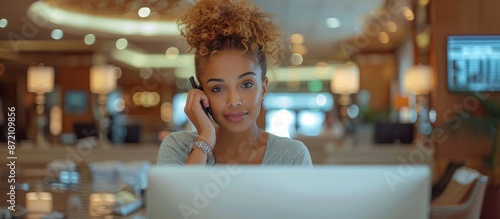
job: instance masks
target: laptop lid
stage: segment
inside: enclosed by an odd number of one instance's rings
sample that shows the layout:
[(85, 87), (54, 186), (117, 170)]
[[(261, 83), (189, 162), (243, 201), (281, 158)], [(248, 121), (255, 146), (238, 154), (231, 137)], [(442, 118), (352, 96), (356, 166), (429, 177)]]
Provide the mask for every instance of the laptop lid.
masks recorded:
[(427, 166), (395, 165), (371, 165), (317, 166), (313, 168), (305, 168), (274, 166), (241, 166), (229, 165), (212, 167), (192, 166), (153, 166), (148, 173), (148, 183), (147, 204), (148, 218), (202, 218), (206, 219), (283, 218), (293, 219), (314, 218), (345, 218), (370, 219), (374, 218), (395, 219), (427, 219), (430, 203), (431, 173)]

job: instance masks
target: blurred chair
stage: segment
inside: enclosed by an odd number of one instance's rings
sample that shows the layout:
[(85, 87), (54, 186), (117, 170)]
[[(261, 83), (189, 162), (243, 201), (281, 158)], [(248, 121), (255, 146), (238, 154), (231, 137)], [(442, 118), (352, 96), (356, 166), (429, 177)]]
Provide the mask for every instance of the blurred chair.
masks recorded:
[(94, 136), (98, 136), (98, 130), (95, 124), (93, 123), (87, 123), (79, 122), (75, 122), (73, 125), (73, 131), (76, 136), (77, 139), (79, 139)]
[(125, 126), (126, 130), (126, 135), (124, 141), (126, 143), (140, 143), (140, 139), (141, 127), (140, 125), (127, 125)]
[(447, 167), (444, 173), (439, 179), (432, 187), (432, 200), (434, 200), (441, 195), (444, 190), (446, 186), (450, 181), (453, 176), (453, 175), (457, 169), (465, 165), (464, 164), (464, 163), (460, 161), (453, 161), (449, 163), (448, 163)]
[(432, 201), (430, 215), (430, 219), (479, 219), (481, 213), (483, 201), (488, 179), (488, 177), (480, 174), (480, 173), (472, 169), (465, 167), (460, 167), (455, 172), (452, 178), (441, 195)]
[(402, 144), (411, 144), (414, 139), (414, 124), (408, 123), (404, 123), (382, 122), (378, 122), (375, 124), (374, 139), (375, 144), (393, 144), (398, 142)]
[(120, 124), (120, 125), (116, 124), (112, 126), (110, 134), (109, 132), (109, 137), (112, 141), (112, 142), (116, 144), (125, 143), (140, 143), (141, 141), (141, 126), (137, 124), (127, 125)]

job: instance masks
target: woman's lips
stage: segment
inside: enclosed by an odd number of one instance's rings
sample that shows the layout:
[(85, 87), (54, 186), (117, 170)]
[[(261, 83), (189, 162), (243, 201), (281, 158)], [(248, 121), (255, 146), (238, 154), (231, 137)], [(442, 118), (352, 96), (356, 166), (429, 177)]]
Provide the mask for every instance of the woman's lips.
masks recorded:
[(236, 112), (232, 112), (224, 115), (227, 119), (233, 122), (237, 122), (241, 121), (246, 118), (246, 117), (248, 113), (243, 111), (238, 111)]

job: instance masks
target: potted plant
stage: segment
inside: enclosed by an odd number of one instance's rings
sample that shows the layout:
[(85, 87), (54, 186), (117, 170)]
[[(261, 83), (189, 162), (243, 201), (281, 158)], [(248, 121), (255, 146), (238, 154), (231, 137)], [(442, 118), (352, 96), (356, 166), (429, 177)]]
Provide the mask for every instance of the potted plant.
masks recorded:
[(468, 116), (462, 116), (461, 124), (458, 126), (452, 122), (446, 123), (445, 126), (445, 130), (455, 135), (460, 134), (477, 143), (482, 144), (490, 144), (490, 151), (485, 158), (484, 163), (484, 173), (489, 176), (489, 185), (485, 194), (485, 198), (483, 204), (483, 215), (488, 214), (487, 218), (500, 218), (497, 208), (500, 204), (499, 200), (500, 190), (499, 170), (500, 168), (498, 156), (499, 152), (500, 110), (500, 99), (489, 94), (474, 93), (466, 92), (467, 97), (473, 97), (479, 104), (479, 110), (474, 112), (466, 112)]

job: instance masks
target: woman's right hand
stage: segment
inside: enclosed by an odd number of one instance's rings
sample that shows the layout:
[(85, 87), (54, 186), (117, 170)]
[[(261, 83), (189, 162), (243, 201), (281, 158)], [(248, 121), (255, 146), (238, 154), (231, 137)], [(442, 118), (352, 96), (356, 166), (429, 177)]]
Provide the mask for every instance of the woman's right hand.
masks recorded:
[(186, 103), (184, 111), (197, 130), (198, 134), (202, 136), (210, 142), (208, 142), (212, 147), (215, 145), (216, 137), (216, 129), (215, 124), (205, 112), (199, 102), (205, 107), (209, 107), (209, 102), (208, 98), (205, 93), (201, 90), (197, 89), (192, 89), (188, 91)]

